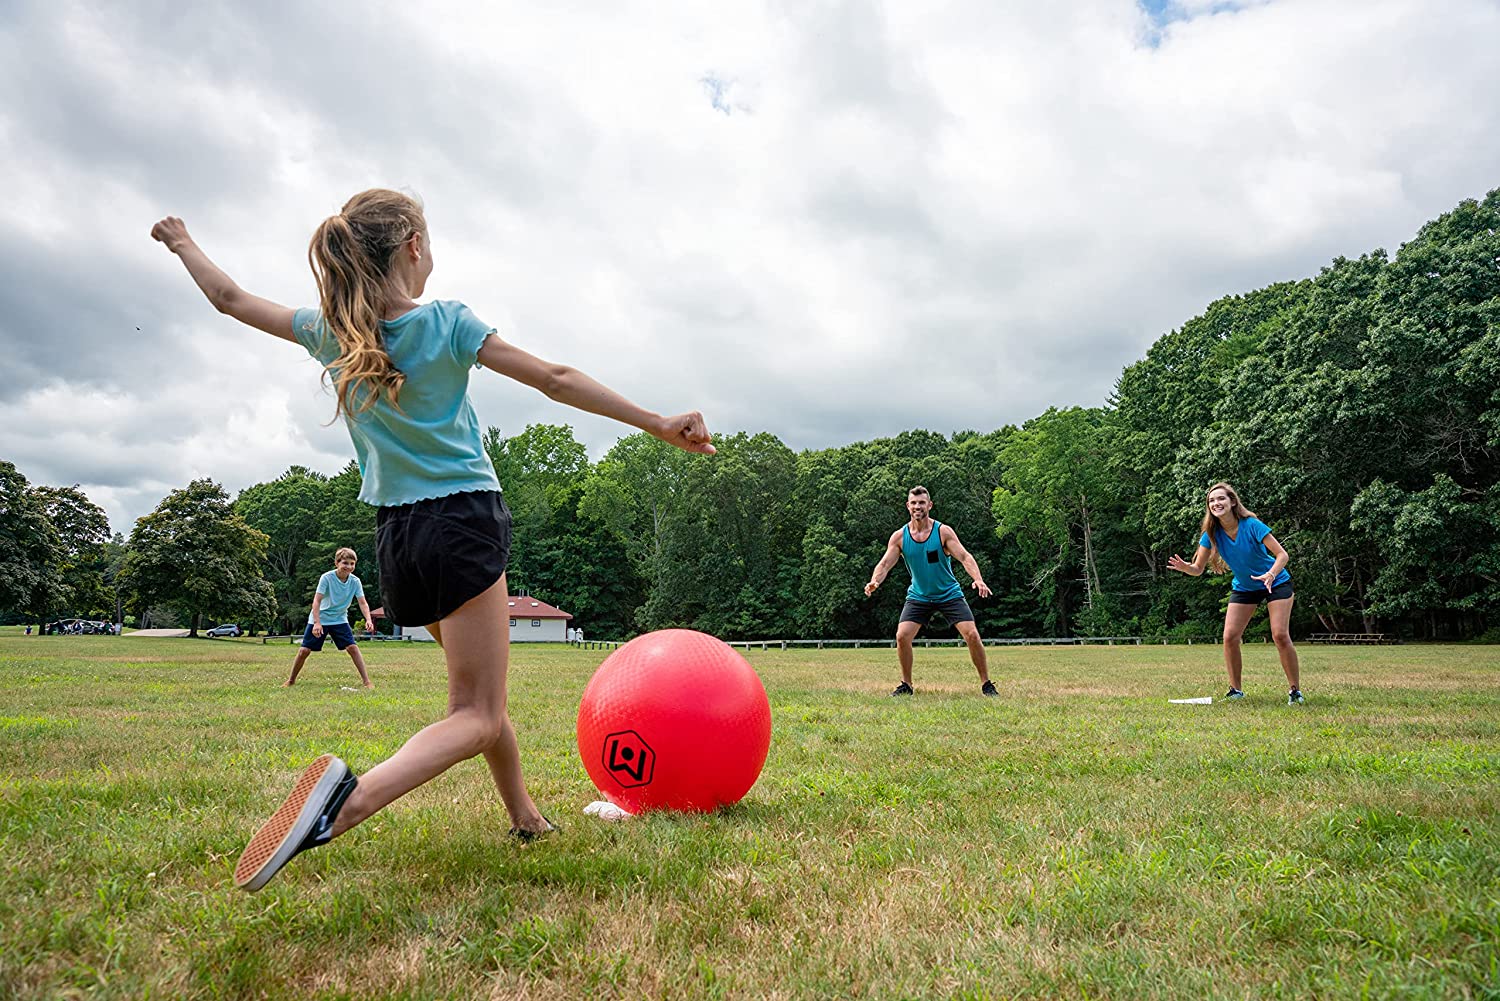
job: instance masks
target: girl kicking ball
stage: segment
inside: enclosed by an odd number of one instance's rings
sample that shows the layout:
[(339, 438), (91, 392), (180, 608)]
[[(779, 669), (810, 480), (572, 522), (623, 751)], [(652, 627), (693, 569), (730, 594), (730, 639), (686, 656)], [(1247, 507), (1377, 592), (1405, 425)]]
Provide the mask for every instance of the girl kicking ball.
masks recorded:
[(1209, 489), (1198, 548), (1192, 564), (1173, 554), (1168, 561), (1169, 568), (1193, 576), (1201, 576), (1209, 566), (1219, 573), (1233, 571), (1232, 591), (1225, 619), (1223, 635), (1224, 658), (1230, 686), (1225, 698), (1231, 700), (1243, 699), (1241, 635), (1260, 604), (1267, 604), (1273, 639), (1289, 686), (1288, 705), (1301, 705), (1305, 701), (1299, 687), (1300, 671), (1297, 652), (1288, 630), (1294, 599), (1293, 585), (1286, 568), (1289, 556), (1267, 525), (1247, 510), (1230, 484), (1220, 482)]
[(376, 189), (357, 194), (315, 230), (308, 254), (319, 292), (319, 306), (295, 310), (245, 292), (203, 253), (178, 217), (164, 218), (151, 233), (179, 258), (213, 306), (243, 323), (304, 347), (325, 367), (363, 472), (360, 499), (378, 507), (376, 543), (385, 609), (399, 625), (425, 625), (444, 650), (448, 680), (448, 713), (413, 736), (392, 756), (358, 778), (340, 759), (324, 754), (307, 768), (283, 803), (251, 838), (235, 869), (235, 883), (249, 892), (261, 888), (292, 856), (335, 839), (401, 796), (468, 758), (483, 754), (511, 819), (511, 834), (526, 841), (553, 829), (526, 792), (515, 734), (506, 711), (509, 615), (505, 572), (510, 545), (510, 519), (467, 392), (471, 368), (484, 367), (538, 390), (559, 403), (622, 421), (689, 452), (713, 454), (710, 434), (697, 411), (666, 418), (643, 409), (573, 368), (544, 361), (504, 341), (459, 301), (417, 302), (433, 269), (433, 251), (421, 205), (406, 194)]
[(335, 556), (335, 569), (325, 572), (319, 580), (301, 645), (296, 655), (289, 678), (282, 687), (293, 686), (308, 657), (322, 649), (325, 638), (331, 637), (338, 649), (350, 655), (365, 688), (372, 688), (365, 664), (348, 621), (348, 607), (356, 599), (366, 623), (374, 622), (360, 580), (353, 572), (358, 560), (353, 548), (339, 548)]

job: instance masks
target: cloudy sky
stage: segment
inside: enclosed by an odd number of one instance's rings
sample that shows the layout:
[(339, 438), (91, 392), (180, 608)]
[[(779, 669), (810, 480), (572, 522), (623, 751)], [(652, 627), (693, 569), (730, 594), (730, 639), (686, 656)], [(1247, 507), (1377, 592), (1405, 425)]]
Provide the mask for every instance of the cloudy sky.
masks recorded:
[[(1060, 405), (1103, 403), (1122, 367), (1217, 296), (1311, 274), (1335, 256), (1396, 247), (1427, 219), (1500, 184), (1500, 3), (1495, 0), (1148, 0), (697, 3), (424, 3), (6, 0), (0, 7), (0, 358), (0, 453), (35, 483), (80, 484), (123, 533), (170, 490), (207, 475), (235, 492), (298, 463), (335, 473), (353, 454), (314, 364), (297, 348), (219, 317), (148, 231), (159, 216), (181, 215), (205, 250), (248, 290), (295, 305), (316, 301), (305, 253), (311, 230), (354, 192), (373, 185), (411, 189), (425, 201), (437, 265), (428, 296), (463, 299), (507, 338), (547, 358), (575, 364), (654, 410), (702, 409), (715, 431), (771, 431), (795, 449), (843, 444), (915, 428), (988, 430)], [(561, 408), (532, 391), (480, 371), (470, 390), (482, 421), (513, 434), (532, 422), (571, 423), (596, 458), (627, 429)]]

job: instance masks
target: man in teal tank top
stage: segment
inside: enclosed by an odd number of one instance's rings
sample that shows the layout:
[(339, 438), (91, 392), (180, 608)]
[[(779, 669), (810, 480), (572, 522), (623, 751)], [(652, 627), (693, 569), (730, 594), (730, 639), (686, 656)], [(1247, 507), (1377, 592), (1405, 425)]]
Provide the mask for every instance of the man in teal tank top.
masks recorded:
[(913, 642), (922, 627), (938, 612), (954, 625), (964, 640), (982, 683), (981, 693), (989, 697), (999, 694), (988, 675), (986, 654), (970, 608), (950, 565), (955, 557), (969, 574), (980, 597), (991, 596), (975, 561), (951, 527), (931, 519), (932, 500), (926, 488), (919, 485), (909, 491), (906, 505), (911, 521), (891, 535), (886, 551), (865, 587), (867, 597), (878, 588), (899, 558), (905, 560), (911, 579), (896, 635), (902, 682), (891, 692), (893, 696), (912, 695)]

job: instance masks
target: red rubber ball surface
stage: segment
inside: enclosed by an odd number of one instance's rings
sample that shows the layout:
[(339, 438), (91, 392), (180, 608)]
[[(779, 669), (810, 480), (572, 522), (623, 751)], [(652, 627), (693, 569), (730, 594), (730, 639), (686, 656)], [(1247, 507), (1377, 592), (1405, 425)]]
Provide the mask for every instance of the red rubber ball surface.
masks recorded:
[(618, 648), (602, 663), (583, 692), (577, 723), (578, 749), (589, 776), (606, 799), (633, 813), (657, 809), (706, 812), (739, 801), (757, 780), (768, 753), (771, 733), (770, 706), (762, 683), (746, 659), (715, 637), (691, 630), (671, 629), (645, 634)]

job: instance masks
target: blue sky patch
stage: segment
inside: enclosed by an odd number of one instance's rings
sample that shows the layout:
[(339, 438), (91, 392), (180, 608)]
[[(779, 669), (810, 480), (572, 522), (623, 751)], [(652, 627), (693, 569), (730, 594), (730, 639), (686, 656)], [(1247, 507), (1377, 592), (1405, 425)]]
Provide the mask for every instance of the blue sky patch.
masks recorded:
[(699, 81), (708, 96), (713, 107), (726, 115), (731, 115), (733, 107), (729, 99), (729, 92), (732, 86), (732, 82), (721, 79), (711, 74), (705, 74)]
[(1204, 5), (1195, 5), (1195, 9), (1190, 9), (1177, 0), (1136, 0), (1136, 5), (1147, 15), (1149, 22), (1144, 41), (1153, 48), (1160, 46), (1166, 27), (1172, 23), (1241, 9), (1252, 4), (1251, 0), (1222, 0)]

